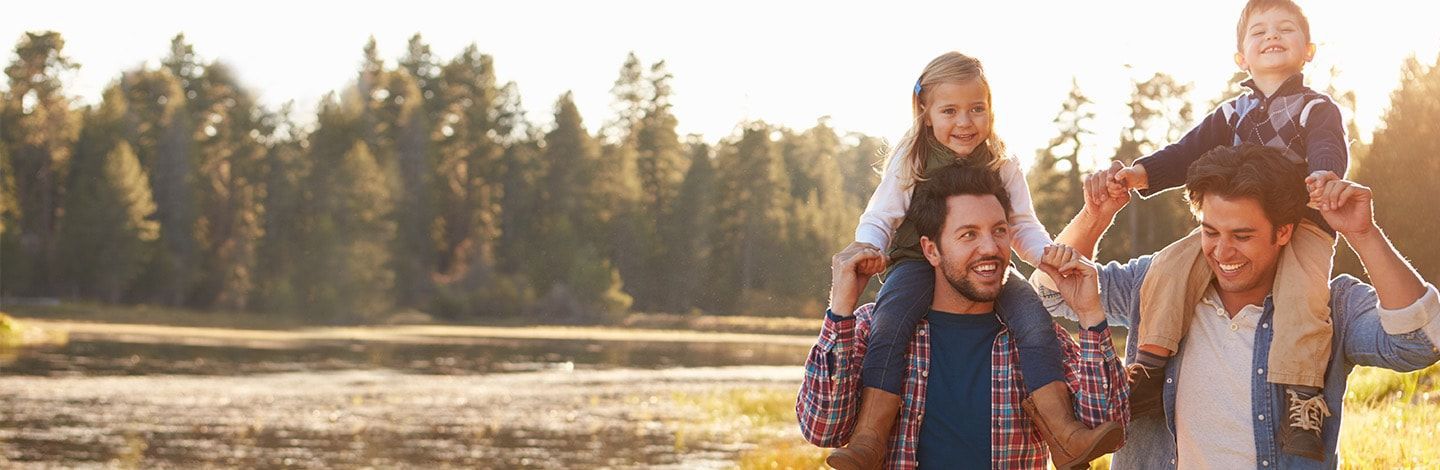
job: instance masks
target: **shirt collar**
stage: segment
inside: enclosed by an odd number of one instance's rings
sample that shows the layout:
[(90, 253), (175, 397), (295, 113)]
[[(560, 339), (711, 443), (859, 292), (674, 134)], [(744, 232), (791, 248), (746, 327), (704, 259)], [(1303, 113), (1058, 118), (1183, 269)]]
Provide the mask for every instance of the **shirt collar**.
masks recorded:
[(1280, 96), (1285, 96), (1300, 93), (1304, 87), (1303, 82), (1303, 73), (1297, 73), (1289, 78), (1278, 88), (1272, 96), (1265, 96), (1253, 79), (1248, 79), (1240, 84), (1250, 89), (1256, 95), (1267, 101)]
[[(1219, 296), (1217, 291), (1213, 286), (1208, 287), (1202, 299), (1202, 303), (1210, 306), (1217, 315), (1229, 318), (1228, 312), (1225, 308), (1223, 302)], [(1253, 316), (1257, 318), (1264, 313), (1264, 304), (1268, 304), (1271, 296), (1267, 296), (1261, 305), (1251, 304), (1244, 306), (1235, 316), (1236, 319), (1244, 317)]]

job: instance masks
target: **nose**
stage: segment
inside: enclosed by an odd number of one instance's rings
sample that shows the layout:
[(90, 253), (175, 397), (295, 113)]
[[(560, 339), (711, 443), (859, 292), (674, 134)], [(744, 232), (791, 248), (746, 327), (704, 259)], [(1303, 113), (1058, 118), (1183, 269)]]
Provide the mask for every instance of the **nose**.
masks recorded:
[(1223, 239), (1216, 241), (1216, 246), (1214, 250), (1214, 257), (1217, 259), (1227, 259), (1230, 252), (1234, 250), (1234, 248), (1229, 241)]
[(1007, 240), (1004, 240), (1003, 237), (999, 237), (992, 235), (986, 243), (982, 243), (977, 249), (979, 255), (986, 256), (997, 256), (1009, 247)]

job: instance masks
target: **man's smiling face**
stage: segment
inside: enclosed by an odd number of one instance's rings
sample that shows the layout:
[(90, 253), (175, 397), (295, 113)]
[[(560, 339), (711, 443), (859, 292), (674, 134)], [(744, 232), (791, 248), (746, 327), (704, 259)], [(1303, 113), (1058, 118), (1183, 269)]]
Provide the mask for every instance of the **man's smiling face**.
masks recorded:
[(1215, 274), (1217, 290), (1223, 294), (1237, 294), (1262, 298), (1269, 293), (1273, 284), (1281, 249), (1289, 242), (1294, 226), (1286, 225), (1276, 228), (1266, 216), (1259, 202), (1251, 198), (1228, 199), (1217, 195), (1204, 195), (1201, 215), (1203, 252), (1206, 262)]
[(938, 245), (932, 244), (926, 250), (927, 257), (951, 286), (964, 297), (973, 302), (993, 302), (998, 296), (1005, 281), (1008, 267), (1011, 236), (1008, 220), (1004, 208), (993, 195), (955, 195), (946, 199), (947, 215), (939, 236)]

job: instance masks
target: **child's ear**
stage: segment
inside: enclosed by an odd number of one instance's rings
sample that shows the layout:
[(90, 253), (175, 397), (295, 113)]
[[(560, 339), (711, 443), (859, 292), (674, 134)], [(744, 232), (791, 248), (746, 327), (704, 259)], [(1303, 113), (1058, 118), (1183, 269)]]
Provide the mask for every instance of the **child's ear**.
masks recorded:
[(1315, 54), (1317, 49), (1315, 43), (1308, 43), (1306, 53), (1306, 62), (1309, 62), (1313, 60)]
[(1245, 60), (1243, 53), (1237, 51), (1234, 55), (1234, 60), (1237, 66), (1243, 71), (1248, 72), (1248, 65)]
[(938, 245), (931, 240), (928, 236), (922, 236), (920, 240), (921, 248), (924, 255), (931, 265), (938, 268), (940, 266), (941, 256), (939, 250)]

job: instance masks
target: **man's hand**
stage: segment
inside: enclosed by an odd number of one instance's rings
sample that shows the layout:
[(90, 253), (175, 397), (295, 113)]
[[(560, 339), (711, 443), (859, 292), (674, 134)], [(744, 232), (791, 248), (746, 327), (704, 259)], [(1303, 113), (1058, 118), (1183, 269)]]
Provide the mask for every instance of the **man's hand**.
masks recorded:
[(1127, 170), (1121, 162), (1113, 161), (1110, 168), (1089, 175), (1084, 182), (1084, 209), (1104, 220), (1109, 220), (1130, 201), (1131, 197), (1128, 188), (1116, 179), (1120, 172)]
[(883, 269), (885, 261), (879, 250), (870, 245), (862, 244), (860, 248), (853, 249), (849, 247), (834, 256), (832, 260), (832, 286), (830, 296), (830, 311), (841, 317), (850, 317), (857, 306), (859, 297), (864, 290), (871, 276)]
[(1094, 264), (1073, 249), (1062, 244), (1053, 244), (1044, 248), (1040, 264), (1036, 266), (1055, 282), (1055, 287), (1065, 302), (1076, 314), (1082, 328), (1089, 328), (1101, 323), (1105, 318), (1099, 294), (1098, 269)]
[(1322, 174), (1313, 174), (1306, 179), (1307, 187), (1311, 187), (1311, 201), (1329, 225), (1348, 239), (1367, 236), (1379, 232), (1373, 217), (1373, 193), (1370, 188), (1351, 181), (1341, 179), (1333, 173), (1327, 171)]

